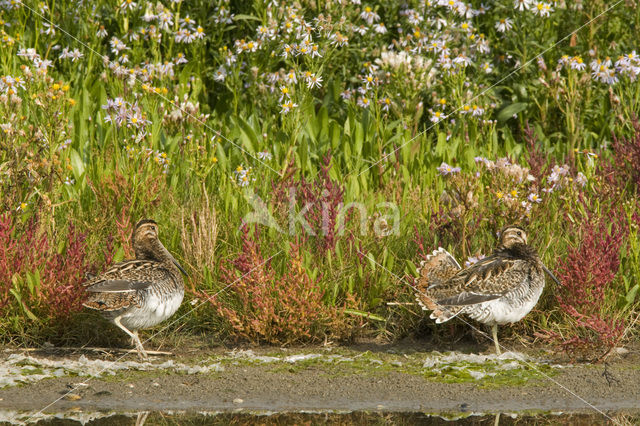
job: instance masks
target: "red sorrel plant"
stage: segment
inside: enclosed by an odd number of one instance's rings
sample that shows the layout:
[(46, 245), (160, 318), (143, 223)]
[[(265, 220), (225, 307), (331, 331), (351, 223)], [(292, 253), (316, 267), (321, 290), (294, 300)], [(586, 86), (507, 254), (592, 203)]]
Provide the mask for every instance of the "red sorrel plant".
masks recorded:
[[(334, 251), (339, 233), (345, 230), (338, 228), (340, 208), (344, 201), (344, 188), (329, 177), (331, 166), (331, 155), (329, 152), (324, 158), (317, 178), (309, 182), (303, 175), (296, 179), (296, 174), (292, 165), (287, 178), (274, 185), (274, 201), (281, 206), (280, 210), (289, 211), (291, 199), (295, 196), (295, 205), (299, 211), (307, 206), (307, 211), (303, 216), (314, 234), (313, 241), (315, 245), (321, 252)], [(301, 241), (307, 241), (310, 236), (304, 229), (300, 229)], [(347, 223), (353, 211), (349, 211), (344, 223)], [(353, 235), (348, 231), (346, 239), (353, 240)]]
[(72, 313), (81, 310), (85, 295), (82, 283), (84, 279), (84, 272), (87, 268), (86, 257), (86, 235), (77, 231), (74, 225), (70, 223), (68, 228), (66, 246), (64, 252), (52, 254), (47, 258), (45, 269), (41, 272), (42, 282), (42, 291), (43, 299), (38, 301), (46, 303), (42, 310), (52, 318), (66, 318)]
[(560, 309), (575, 323), (575, 329), (564, 335), (554, 332), (549, 332), (544, 336), (553, 341), (559, 342), (567, 352), (574, 354), (597, 350), (604, 350), (604, 354), (597, 359), (602, 359), (619, 341), (623, 335), (625, 322), (608, 312), (606, 308), (606, 300), (620, 266), (620, 251), (628, 230), (625, 213), (622, 208), (612, 207), (608, 214), (598, 214), (590, 210), (583, 198), (582, 202), (587, 212), (585, 219), (580, 226), (581, 239), (577, 248), (569, 247), (566, 258), (558, 263), (556, 271), (561, 284), (556, 296)]
[(121, 244), (124, 250), (125, 257), (129, 259), (134, 258), (134, 254), (132, 246), (133, 226), (129, 218), (129, 213), (127, 210), (126, 206), (123, 206), (119, 219), (116, 220), (117, 232), (120, 239)]
[(269, 258), (263, 254), (263, 249), (259, 242), (259, 234), (256, 227), (252, 236), (247, 225), (242, 226), (242, 249), (236, 258), (225, 262), (221, 266), (221, 286), (231, 286), (227, 292), (213, 297), (204, 292), (199, 292), (195, 295), (209, 300), (216, 313), (229, 328), (231, 335), (239, 338), (279, 345), (303, 342), (319, 342), (328, 335), (339, 338), (343, 337), (350, 328), (344, 310), (334, 306), (327, 306), (323, 301), (323, 292), (318, 284), (319, 278), (311, 278), (304, 265), (302, 250), (299, 241), (291, 244), (286, 267), (284, 272), (278, 272)]
[(637, 193), (640, 188), (640, 123), (635, 116), (632, 120), (632, 125), (634, 132), (632, 136), (628, 138), (624, 137), (619, 137), (613, 134), (612, 155), (599, 160), (597, 171), (598, 177), (605, 184), (603, 189), (609, 192), (604, 196), (618, 196), (621, 191), (631, 185), (631, 192)]
[(414, 235), (412, 239), (413, 242), (416, 246), (419, 255), (421, 260), (426, 260), (427, 256), (431, 251), (425, 248), (426, 243), (425, 238), (419, 231), (417, 226), (414, 225)]
[(637, 193), (640, 188), (640, 123), (635, 116), (632, 121), (632, 125), (635, 133), (629, 138), (623, 137), (619, 138), (613, 135), (613, 144), (614, 158), (613, 171), (617, 181), (623, 185), (630, 181), (633, 185)]
[(535, 134), (534, 129), (529, 126), (527, 121), (523, 130), (524, 138), (527, 147), (528, 159), (528, 165), (531, 173), (539, 183), (542, 179), (543, 175), (548, 168), (553, 166), (553, 163), (549, 163), (549, 156), (544, 150)]
[(85, 235), (78, 232), (73, 224), (69, 224), (62, 252), (57, 252), (56, 245), (44, 230), (35, 216), (23, 226), (12, 216), (8, 213), (0, 217), (0, 314), (5, 315), (10, 312), (16, 315), (26, 315), (31, 319), (46, 323), (50, 321), (54, 323), (68, 318), (72, 313), (81, 310), (84, 291), (82, 286), (83, 274), (87, 267)]

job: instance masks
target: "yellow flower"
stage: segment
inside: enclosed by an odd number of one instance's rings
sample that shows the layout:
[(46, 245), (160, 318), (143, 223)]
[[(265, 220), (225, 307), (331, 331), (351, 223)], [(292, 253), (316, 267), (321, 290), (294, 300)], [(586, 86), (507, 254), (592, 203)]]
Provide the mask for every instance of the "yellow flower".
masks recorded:
[(496, 196), (499, 200), (503, 198), (504, 196), (504, 194), (502, 192), (498, 191), (497, 193), (496, 191)]
[(211, 162), (215, 164), (216, 162), (217, 164), (218, 160), (216, 156), (215, 156), (211, 158)]
[(56, 91), (60, 89), (60, 84), (56, 83), (55, 82), (52, 86), (52, 89)]
[(517, 194), (518, 196), (517, 190), (513, 189), (514, 190), (510, 191), (510, 195), (513, 197), (517, 197)]
[(76, 105), (76, 101), (72, 98), (70, 98), (69, 97), (68, 102), (71, 106), (75, 106)]

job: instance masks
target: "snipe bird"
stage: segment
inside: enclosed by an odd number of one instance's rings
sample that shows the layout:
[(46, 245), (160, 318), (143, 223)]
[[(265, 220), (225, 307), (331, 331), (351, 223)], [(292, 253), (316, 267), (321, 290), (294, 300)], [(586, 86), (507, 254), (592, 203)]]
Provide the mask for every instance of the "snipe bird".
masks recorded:
[(555, 282), (559, 284), (558, 280), (543, 264), (535, 250), (527, 244), (527, 236), (524, 229), (518, 226), (511, 225), (503, 228), (500, 233), (500, 243), (492, 254), (463, 269), (451, 254), (442, 248), (438, 248), (422, 262), (418, 270), (419, 276), (416, 282), (416, 299), (423, 309), (432, 311), (430, 317), (438, 323), (445, 322), (459, 315), (464, 314), (477, 321), (491, 326), (496, 353), (500, 354), (497, 333), (498, 325), (517, 322), (530, 312), (537, 302), (543, 290), (545, 283), (544, 272), (548, 273)]
[(184, 295), (184, 285), (181, 273), (186, 273), (177, 261), (163, 245), (158, 238), (158, 226), (155, 221), (147, 219), (138, 222), (133, 232), (132, 243), (136, 259), (119, 262), (103, 273), (88, 280), (85, 285), (89, 294), (84, 306), (99, 311), (108, 319), (130, 336), (141, 358), (149, 358), (138, 336), (138, 330), (152, 327), (169, 318), (178, 310)]

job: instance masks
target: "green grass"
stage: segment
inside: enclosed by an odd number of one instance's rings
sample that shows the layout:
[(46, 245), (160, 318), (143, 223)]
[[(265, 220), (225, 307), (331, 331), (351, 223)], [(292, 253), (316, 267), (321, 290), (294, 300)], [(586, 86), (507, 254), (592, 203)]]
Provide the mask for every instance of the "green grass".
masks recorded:
[[(468, 19), (447, 8), (407, 2), (424, 20), (413, 23), (397, 2), (374, 1), (341, 7), (337, 2), (303, 2), (299, 10), (286, 0), (280, 8), (261, 2), (163, 2), (166, 12), (142, 0), (131, 11), (110, 0), (77, 5), (66, 0), (39, 4), (32, 2), (1, 10), (0, 65), (0, 125), (0, 199), (11, 226), (5, 233), (24, 248), (28, 221), (38, 218), (37, 235), (47, 234), (50, 245), (36, 255), (43, 259), (69, 254), (68, 222), (86, 236), (84, 266), (99, 273), (106, 261), (121, 261), (130, 250), (127, 239), (136, 220), (152, 216), (161, 226), (161, 240), (189, 271), (186, 305), (168, 332), (213, 334), (223, 341), (244, 340), (281, 344), (350, 339), (358, 335), (399, 338), (413, 331), (423, 315), (416, 306), (390, 307), (385, 302), (413, 302), (412, 289), (397, 277), (411, 277), (420, 259), (416, 236), (428, 251), (442, 245), (460, 259), (492, 251), (496, 230), (510, 221), (527, 224), (531, 242), (552, 270), (581, 244), (593, 218), (606, 219), (622, 205), (627, 229), (621, 246), (619, 268), (596, 307), (578, 306), (580, 313), (631, 323), (638, 313), (638, 291), (637, 186), (632, 179), (638, 168), (612, 148), (612, 136), (633, 139), (632, 118), (640, 103), (640, 86), (618, 66), (615, 84), (602, 83), (589, 69), (598, 58), (611, 70), (620, 56), (634, 52), (640, 9), (623, 2), (607, 12), (608, 2), (588, 0), (579, 11), (554, 4), (549, 18), (514, 9), (512, 0), (494, 2), (487, 12)], [(75, 320), (79, 306), (54, 310), (48, 290), (60, 287), (62, 272), (44, 278), (44, 262), (37, 271), (11, 255), (0, 267), (0, 339), (26, 345), (50, 341), (94, 341), (100, 337)], [(293, 216), (309, 201), (316, 205), (315, 233), (321, 230), (322, 204), (359, 202), (366, 211), (364, 229), (352, 218), (334, 242), (306, 234), (299, 222), (290, 234), (288, 188), (300, 196)], [(529, 336), (542, 329), (564, 336), (594, 339), (593, 333), (560, 308), (551, 285), (534, 311), (515, 330)], [(256, 246), (248, 267), (272, 256), (266, 277), (250, 279), (252, 303), (242, 302), (236, 291), (247, 240)], [(252, 196), (258, 195), (281, 230), (260, 225), (245, 233), (238, 228), (255, 208)], [(452, 59), (463, 53), (471, 63), (448, 72), (428, 45), (445, 38)], [(501, 166), (490, 170), (473, 160), (480, 155), (494, 161), (505, 156), (525, 170), (521, 180)], [(320, 53), (283, 56), (284, 45), (304, 47), (300, 17), (314, 27), (307, 47)], [(186, 15), (195, 20), (191, 32), (205, 35), (189, 44), (175, 41)], [(566, 164), (569, 172), (552, 193), (551, 166)], [(307, 288), (323, 295), (308, 306), (278, 300), (304, 300)], [(563, 55), (586, 62), (586, 71), (559, 65)], [(372, 230), (384, 215), (392, 235), (378, 237)], [(159, 18), (144, 21), (144, 14), (171, 14), (171, 23), (162, 30)], [(436, 170), (444, 162), (463, 170), (444, 177)], [(510, 18), (514, 27), (503, 35), (495, 26), (501, 18)], [(104, 107), (121, 98), (125, 124), (115, 124), (119, 107)], [(323, 78), (321, 87), (308, 88), (306, 72)], [(59, 58), (65, 48), (83, 53), (78, 60)], [(110, 44), (114, 36), (128, 47), (115, 55)], [(258, 295), (272, 302), (275, 311), (268, 316)], [(75, 272), (72, 292), (81, 292), (81, 273)], [(448, 331), (429, 324), (428, 334), (447, 336)], [(45, 74), (36, 71), (40, 60), (53, 61)], [(31, 48), (40, 56), (35, 60), (17, 52)], [(276, 329), (286, 310), (300, 323), (287, 320)], [(45, 33), (49, 19), (58, 26), (54, 35)], [(216, 304), (202, 303), (205, 293), (215, 294)], [(532, 182), (526, 174), (541, 166), (540, 175)], [(383, 22), (389, 32), (376, 33), (373, 24)], [(637, 328), (624, 334), (624, 340), (638, 338)], [(373, 11), (380, 17), (369, 25), (365, 17)], [(356, 32), (361, 24), (370, 30), (365, 37)], [(285, 115), (282, 103), (298, 105)], [(259, 42), (261, 26), (271, 35)], [(347, 45), (336, 45), (338, 37), (349, 37)], [(541, 197), (541, 204), (528, 200), (531, 193)], [(297, 282), (306, 283), (297, 294), (292, 289)], [(434, 124), (437, 111), (448, 117)], [(397, 206), (398, 218), (385, 203)], [(576, 184), (580, 172), (587, 185)], [(292, 70), (298, 82), (286, 80)], [(451, 24), (439, 28), (440, 17)], [(158, 30), (161, 40), (148, 36)], [(228, 23), (225, 10), (235, 15)]]

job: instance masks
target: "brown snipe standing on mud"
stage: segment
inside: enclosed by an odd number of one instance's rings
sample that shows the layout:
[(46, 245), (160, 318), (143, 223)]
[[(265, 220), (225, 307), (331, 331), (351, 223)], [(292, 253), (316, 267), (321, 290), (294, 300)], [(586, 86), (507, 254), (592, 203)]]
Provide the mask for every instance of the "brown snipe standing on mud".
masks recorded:
[(137, 330), (152, 327), (172, 316), (178, 309), (184, 297), (184, 286), (181, 272), (187, 274), (158, 238), (158, 226), (155, 221), (146, 219), (138, 222), (133, 232), (132, 243), (136, 258), (115, 264), (102, 274), (92, 278), (84, 284), (89, 295), (83, 306), (99, 311), (131, 337), (141, 358), (148, 357), (138, 336)]
[(491, 325), (496, 354), (500, 354), (497, 333), (497, 325), (517, 322), (530, 312), (537, 302), (543, 290), (545, 283), (544, 271), (548, 273), (554, 281), (559, 284), (557, 278), (544, 266), (535, 250), (527, 244), (527, 236), (523, 228), (514, 225), (504, 227), (500, 233), (500, 243), (491, 255), (466, 268), (462, 269), (453, 256), (441, 247), (435, 250), (425, 261), (421, 262), (416, 283), (416, 299), (424, 310), (432, 311), (430, 317), (438, 323), (446, 322), (460, 314), (465, 314), (471, 318), (485, 324)]

